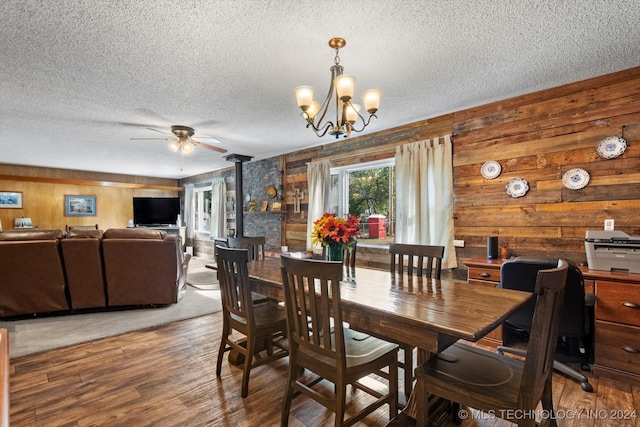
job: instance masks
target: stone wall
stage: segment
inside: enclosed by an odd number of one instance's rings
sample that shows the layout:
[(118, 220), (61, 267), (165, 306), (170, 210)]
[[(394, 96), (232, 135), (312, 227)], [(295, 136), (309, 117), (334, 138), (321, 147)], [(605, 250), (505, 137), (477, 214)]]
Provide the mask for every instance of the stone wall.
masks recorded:
[[(248, 196), (256, 203), (254, 212), (244, 212), (244, 236), (266, 236), (266, 248), (280, 248), (284, 243), (282, 239), (282, 224), (284, 220), (284, 213), (275, 212), (271, 210), (273, 202), (283, 202), (280, 188), (281, 182), (280, 161), (278, 157), (244, 163), (243, 174), (244, 207)], [(269, 186), (273, 186), (279, 191), (275, 198), (268, 197), (266, 191)], [(267, 211), (260, 210), (265, 201), (268, 207)]]

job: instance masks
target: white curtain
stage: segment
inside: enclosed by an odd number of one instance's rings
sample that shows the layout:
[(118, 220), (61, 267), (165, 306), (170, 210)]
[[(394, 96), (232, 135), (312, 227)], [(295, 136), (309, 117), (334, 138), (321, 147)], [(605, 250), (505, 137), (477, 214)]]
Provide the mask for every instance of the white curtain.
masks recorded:
[(314, 248), (310, 235), (313, 229), (313, 223), (323, 215), (329, 207), (330, 193), (330, 164), (329, 160), (322, 160), (309, 163), (307, 167), (309, 198), (308, 208), (306, 249), (310, 251), (314, 250), (320, 250), (320, 248)]
[(184, 210), (184, 219), (186, 226), (186, 238), (191, 241), (195, 235), (194, 228), (195, 230), (195, 223), (194, 200), (194, 188), (193, 184), (186, 184), (184, 187), (185, 191)]
[(223, 179), (212, 181), (211, 213), (210, 216), (210, 238), (220, 238), (226, 236), (226, 183)]
[(442, 268), (456, 268), (457, 262), (453, 242), (454, 236), (452, 158), (452, 147), (450, 134), (439, 138), (412, 143), (397, 147), (395, 160), (396, 176), (396, 242), (400, 243), (444, 246), (445, 250)]

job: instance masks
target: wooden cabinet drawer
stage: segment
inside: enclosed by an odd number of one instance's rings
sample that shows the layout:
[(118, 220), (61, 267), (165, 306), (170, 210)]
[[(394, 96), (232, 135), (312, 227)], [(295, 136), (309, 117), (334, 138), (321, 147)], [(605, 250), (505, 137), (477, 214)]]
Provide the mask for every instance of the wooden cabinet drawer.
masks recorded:
[(595, 364), (640, 375), (640, 327), (622, 325), (605, 321), (597, 320), (595, 326), (595, 344), (594, 348)]
[(500, 269), (487, 268), (475, 267), (468, 267), (468, 277), (469, 281), (474, 280), (489, 281), (497, 283), (501, 282), (500, 281)]
[(596, 301), (595, 318), (601, 320), (606, 320), (631, 325), (640, 326), (640, 286), (636, 285), (617, 282), (610, 282), (597, 280), (596, 283)]

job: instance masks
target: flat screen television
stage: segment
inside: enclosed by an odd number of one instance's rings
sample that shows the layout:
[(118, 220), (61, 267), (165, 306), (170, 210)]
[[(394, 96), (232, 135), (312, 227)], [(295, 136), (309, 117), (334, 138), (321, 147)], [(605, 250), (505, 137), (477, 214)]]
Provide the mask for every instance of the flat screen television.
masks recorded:
[(133, 217), (135, 226), (157, 226), (176, 225), (177, 216), (180, 214), (180, 198), (164, 197), (133, 197)]

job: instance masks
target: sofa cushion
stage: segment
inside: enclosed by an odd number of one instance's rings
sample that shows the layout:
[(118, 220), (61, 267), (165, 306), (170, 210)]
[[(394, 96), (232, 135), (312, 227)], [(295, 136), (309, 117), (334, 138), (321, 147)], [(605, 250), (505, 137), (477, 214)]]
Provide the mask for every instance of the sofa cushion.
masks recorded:
[(103, 268), (101, 243), (102, 231), (95, 230), (71, 230), (65, 238), (61, 240), (61, 245), (69, 294), (72, 309), (83, 309), (101, 307), (107, 307)]
[(51, 230), (29, 229), (24, 230), (9, 230), (0, 232), (0, 241), (13, 241), (36, 240), (50, 240), (61, 239), (64, 237), (64, 233), (60, 230)]
[(104, 232), (103, 237), (105, 239), (156, 239), (163, 240), (167, 234), (165, 231), (159, 230), (132, 228), (126, 229), (109, 229)]
[(65, 292), (66, 284), (63, 264), (60, 255), (60, 248), (62, 231), (56, 230), (13, 230), (0, 233), (0, 293), (0, 317), (52, 312), (69, 310), (68, 300)]

